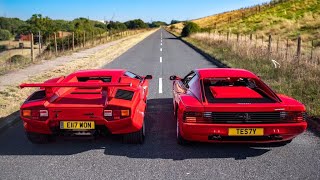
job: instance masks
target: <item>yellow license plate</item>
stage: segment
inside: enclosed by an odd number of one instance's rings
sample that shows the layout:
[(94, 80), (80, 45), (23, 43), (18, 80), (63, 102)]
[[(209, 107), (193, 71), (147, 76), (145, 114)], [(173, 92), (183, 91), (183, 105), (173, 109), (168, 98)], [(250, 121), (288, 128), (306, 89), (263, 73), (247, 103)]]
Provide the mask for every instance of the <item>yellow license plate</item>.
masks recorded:
[(228, 131), (228, 135), (231, 136), (263, 136), (264, 134), (264, 129), (262, 128), (229, 128)]
[(65, 129), (80, 130), (84, 130), (95, 129), (95, 125), (94, 121), (61, 121), (60, 124), (60, 129)]

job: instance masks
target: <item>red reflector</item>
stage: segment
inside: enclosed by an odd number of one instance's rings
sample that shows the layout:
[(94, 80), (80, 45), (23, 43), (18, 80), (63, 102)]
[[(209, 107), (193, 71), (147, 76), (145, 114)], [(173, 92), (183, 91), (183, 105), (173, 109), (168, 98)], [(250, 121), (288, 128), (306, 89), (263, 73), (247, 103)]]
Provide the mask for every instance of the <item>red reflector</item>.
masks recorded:
[(40, 117), (48, 117), (48, 110), (39, 110)]

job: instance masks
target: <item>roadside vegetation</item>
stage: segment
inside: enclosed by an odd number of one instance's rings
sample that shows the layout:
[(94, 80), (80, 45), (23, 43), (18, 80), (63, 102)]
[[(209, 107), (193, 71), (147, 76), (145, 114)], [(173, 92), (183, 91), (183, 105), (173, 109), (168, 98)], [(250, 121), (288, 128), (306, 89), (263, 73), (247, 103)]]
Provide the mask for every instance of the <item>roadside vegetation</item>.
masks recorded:
[[(320, 2), (317, 0), (283, 0), (259, 5), (190, 21), (201, 27), (197, 32), (192, 32), (189, 36), (185, 37), (181, 34), (187, 23), (180, 23), (169, 25), (168, 30), (177, 35), (181, 35), (184, 39), (218, 60), (231, 67), (247, 69), (257, 74), (275, 90), (279, 93), (285, 94), (293, 97), (304, 103), (307, 107), (308, 113), (313, 116), (320, 116), (320, 89), (318, 84), (320, 77), (320, 55), (319, 51), (320, 27)], [(298, 38), (302, 39), (300, 46)]]
[[(150, 28), (156, 28), (167, 24), (158, 20), (150, 23), (146, 23), (140, 19), (129, 20), (127, 22), (111, 21), (102, 22), (80, 17), (71, 21), (61, 20), (55, 20), (48, 17), (45, 17), (40, 14), (33, 14), (28, 20), (24, 21), (17, 18), (10, 18), (0, 17), (0, 75), (16, 69), (22, 68), (45, 59), (50, 59), (57, 56), (65, 55), (71, 52), (91, 47), (131, 35), (136, 34), (142, 30)], [(24, 57), (24, 61), (17, 63), (12, 58), (16, 58), (17, 55)], [(31, 48), (35, 50), (31, 54)], [(31, 41), (32, 43), (35, 46), (31, 47)]]

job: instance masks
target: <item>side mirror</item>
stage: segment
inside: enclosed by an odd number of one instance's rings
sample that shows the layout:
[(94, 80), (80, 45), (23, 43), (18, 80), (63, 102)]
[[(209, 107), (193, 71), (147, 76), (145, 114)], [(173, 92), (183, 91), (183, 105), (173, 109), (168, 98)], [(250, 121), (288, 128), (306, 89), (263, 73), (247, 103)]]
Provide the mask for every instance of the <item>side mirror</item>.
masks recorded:
[(173, 75), (172, 76), (171, 75), (169, 79), (172, 80), (176, 80), (177, 76)]
[(146, 74), (145, 79), (152, 79), (153, 78), (152, 75), (147, 75)]

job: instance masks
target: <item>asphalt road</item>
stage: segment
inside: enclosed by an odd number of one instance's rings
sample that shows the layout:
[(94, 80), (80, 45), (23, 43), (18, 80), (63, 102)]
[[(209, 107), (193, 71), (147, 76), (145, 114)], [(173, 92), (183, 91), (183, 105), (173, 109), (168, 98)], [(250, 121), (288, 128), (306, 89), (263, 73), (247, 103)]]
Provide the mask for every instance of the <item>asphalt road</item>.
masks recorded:
[[(154, 78), (151, 82), (146, 118), (147, 136), (144, 145), (132, 145), (122, 144), (118, 137), (99, 138), (95, 140), (73, 139), (57, 139), (54, 143), (43, 145), (34, 145), (27, 141), (20, 122), (0, 134), (0, 179), (229, 179), (320, 179), (320, 138), (309, 131), (298, 137), (291, 144), (281, 147), (242, 145), (220, 145), (196, 143), (188, 146), (180, 146), (176, 144), (175, 123), (173, 118), (171, 92), (171, 83), (168, 79), (171, 74), (182, 76), (195, 68), (206, 67), (214, 67), (214, 64), (208, 61), (192, 49), (176, 38), (163, 30), (159, 30), (141, 42), (111, 63), (106, 65), (105, 68), (125, 68), (141, 75), (152, 74)], [(162, 33), (162, 46), (161, 43), (161, 31)]]

